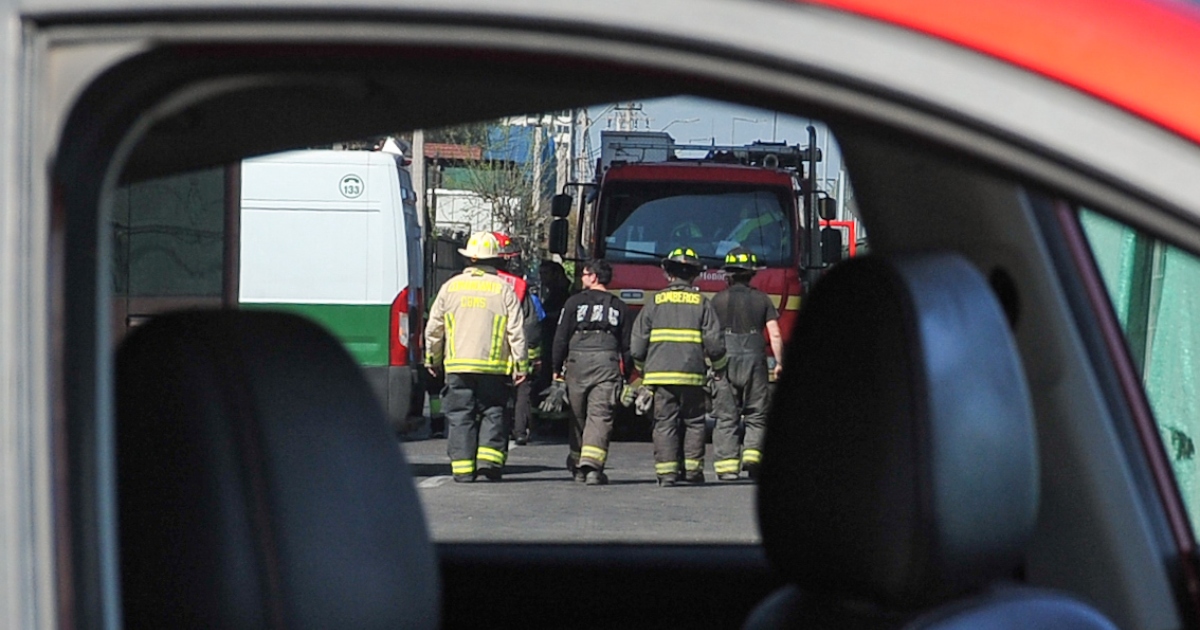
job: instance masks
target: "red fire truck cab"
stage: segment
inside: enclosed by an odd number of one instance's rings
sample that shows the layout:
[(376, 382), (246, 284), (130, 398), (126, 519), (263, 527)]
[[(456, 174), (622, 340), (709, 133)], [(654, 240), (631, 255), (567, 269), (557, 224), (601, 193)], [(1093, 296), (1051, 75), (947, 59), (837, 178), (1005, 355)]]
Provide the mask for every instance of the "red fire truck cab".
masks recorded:
[[(815, 208), (826, 205), (808, 185), (805, 173), (820, 157), (820, 150), (783, 143), (755, 143), (743, 146), (679, 145), (665, 132), (602, 132), (602, 150), (594, 183), (572, 184), (588, 191), (577, 220), (575, 260), (606, 258), (615, 271), (608, 289), (637, 310), (668, 283), (659, 261), (676, 247), (691, 247), (708, 267), (698, 279), (698, 286), (709, 297), (727, 286), (722, 268), (725, 253), (738, 246), (754, 251), (762, 267), (751, 284), (769, 295), (780, 311), (780, 325), (786, 337), (799, 307), (805, 270), (825, 265), (817, 250), (815, 259), (804, 254), (813, 249), (806, 226), (817, 223)], [(567, 248), (567, 219), (576, 200), (565, 194), (555, 197), (550, 249), (564, 254)]]

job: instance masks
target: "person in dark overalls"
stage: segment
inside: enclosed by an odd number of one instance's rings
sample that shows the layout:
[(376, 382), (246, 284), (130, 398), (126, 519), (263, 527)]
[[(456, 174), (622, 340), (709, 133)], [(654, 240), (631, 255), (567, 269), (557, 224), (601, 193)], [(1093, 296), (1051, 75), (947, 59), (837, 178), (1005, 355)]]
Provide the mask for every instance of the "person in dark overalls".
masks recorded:
[(636, 365), (643, 375), (637, 405), (640, 411), (648, 393), (652, 396), (654, 458), (657, 481), (660, 487), (675, 486), (682, 472), (682, 481), (701, 485), (705, 481), (703, 469), (706, 444), (706, 373), (711, 371), (716, 379), (720, 379), (726, 367), (725, 350), (719, 320), (709, 301), (692, 283), (703, 270), (703, 265), (692, 248), (677, 248), (661, 261), (669, 285), (649, 299), (635, 320), (630, 347)]
[[(724, 268), (729, 286), (713, 297), (713, 305), (723, 330), (728, 361), (726, 377), (714, 383), (715, 395), (712, 408), (716, 419), (713, 435), (715, 461), (714, 468), (719, 480), (737, 480), (741, 470), (746, 470), (751, 479), (756, 479), (761, 461), (761, 447), (769, 403), (769, 383), (766, 348), (763, 333), (767, 333), (775, 360), (775, 376), (781, 371), (782, 344), (777, 309), (767, 294), (749, 285), (758, 267), (757, 255), (741, 247), (731, 250), (725, 257)], [(738, 439), (744, 421), (744, 442)]]
[(581, 277), (584, 290), (566, 299), (551, 351), (555, 382), (564, 382), (575, 419), (570, 428), (568, 466), (576, 480), (591, 485), (605, 485), (608, 480), (604, 472), (613, 424), (614, 410), (626, 381), (632, 374), (632, 360), (629, 353), (632, 318), (628, 306), (621, 300), (608, 292), (606, 286), (612, 279), (612, 266), (602, 258), (584, 264)]

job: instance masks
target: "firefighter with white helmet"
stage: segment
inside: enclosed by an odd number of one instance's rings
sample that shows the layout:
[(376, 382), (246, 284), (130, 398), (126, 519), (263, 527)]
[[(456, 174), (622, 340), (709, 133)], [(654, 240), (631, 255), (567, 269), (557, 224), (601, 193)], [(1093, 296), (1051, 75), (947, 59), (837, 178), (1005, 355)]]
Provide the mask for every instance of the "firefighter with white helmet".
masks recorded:
[(444, 370), (446, 384), (442, 395), (443, 411), (447, 419), (448, 449), (454, 481), (473, 482), (479, 473), (492, 482), (500, 480), (507, 457), (509, 431), (503, 414), (509, 395), (509, 379), (518, 384), (525, 380), (529, 367), (520, 302), (512, 286), (497, 275), (497, 267), (502, 264), (502, 245), (492, 232), (476, 232), (459, 252), (470, 261), (470, 265), (443, 285), (432, 305), (425, 331), (426, 364), (433, 375)]
[(725, 347), (718, 318), (710, 303), (692, 283), (704, 268), (692, 248), (676, 248), (661, 262), (670, 284), (655, 295), (637, 316), (631, 338), (631, 354), (642, 375), (643, 390), (639, 394), (639, 408), (652, 388), (653, 438), (656, 475), (660, 486), (673, 486), (679, 479), (691, 483), (702, 483), (706, 437), (706, 400), (705, 385), (709, 367), (720, 378), (726, 364)]
[[(770, 341), (771, 351), (776, 360), (774, 369), (777, 377), (781, 368), (782, 340), (778, 323), (779, 313), (768, 295), (750, 286), (750, 282), (759, 267), (757, 255), (745, 248), (738, 247), (729, 251), (725, 257), (724, 268), (729, 286), (714, 297), (712, 303), (724, 332), (728, 361), (726, 378), (716, 383), (713, 409), (716, 420), (713, 434), (714, 468), (719, 480), (735, 480), (744, 469), (752, 479), (756, 478), (761, 462), (761, 446), (769, 401), (767, 360), (764, 331)], [(739, 445), (739, 430), (744, 421), (744, 439)]]

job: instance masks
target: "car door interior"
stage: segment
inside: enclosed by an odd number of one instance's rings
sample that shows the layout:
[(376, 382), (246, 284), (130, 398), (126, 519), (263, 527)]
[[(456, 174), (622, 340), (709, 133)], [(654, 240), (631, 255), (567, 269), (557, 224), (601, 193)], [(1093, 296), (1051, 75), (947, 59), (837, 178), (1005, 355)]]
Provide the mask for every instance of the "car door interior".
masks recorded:
[[(858, 77), (823, 77), (794, 63), (729, 53), (695, 40), (673, 48), (670, 40), (597, 31), (577, 41), (557, 39), (532, 56), (495, 44), (449, 51), (418, 47), (324, 45), (316, 56), (305, 45), (161, 45), (107, 72), (81, 93), (52, 166), (65, 225), (56, 236), (67, 267), (61, 272), (63, 356), (77, 596), (81, 612), (92, 610), (104, 562), (88, 556), (105, 527), (103, 452), (86, 437), (105, 433), (102, 293), (104, 197), (113, 184), (237, 160), (250, 155), (371, 134), (626, 99), (685, 93), (773, 107), (827, 120), (844, 151), (873, 251), (889, 255), (916, 250), (956, 250), (990, 278), (1009, 276), (1014, 292), (1006, 303), (1034, 409), (1042, 469), (1034, 530), (1006, 531), (1012, 542), (987, 573), (969, 571), (971, 590), (1004, 576), (1083, 594), (1126, 627), (1178, 627), (1169, 545), (1153, 500), (1139, 483), (1142, 463), (1128, 455), (1075, 332), (1049, 236), (1053, 231), (1022, 185), (1032, 171), (1012, 172), (1029, 155), (1067, 172), (1070, 168), (981, 124), (954, 126), (964, 119), (885, 90), (860, 86)], [(395, 619), (467, 626), (730, 627), (741, 623), (756, 604), (794, 575), (795, 567), (768, 564), (762, 548), (753, 546), (437, 544), (434, 557), (402, 462), (384, 452), (382, 419), (376, 439), (373, 419), (347, 428), (328, 421), (348, 391), (365, 392), (327, 340), (286, 320), (273, 332), (262, 319), (209, 317), (153, 320), (128, 341), (118, 362), (118, 494), (125, 612), (130, 626), (178, 627), (179, 607), (205, 597), (196, 614), (222, 612), (256, 618), (317, 610), (325, 597), (287, 588), (289, 580), (332, 579), (343, 571), (365, 578), (347, 581), (370, 591), (337, 593), (372, 619)], [(414, 544), (393, 548), (362, 566), (342, 566), (334, 554), (305, 547), (334, 527), (329, 518), (353, 528), (380, 528)], [(261, 397), (292, 401), (289, 408), (336, 448), (320, 452), (252, 404)], [(903, 591), (905, 613), (968, 593), (943, 591), (946, 574), (921, 577), (936, 588), (883, 592), (890, 603)], [(286, 370), (272, 346), (284, 334), (295, 336), (317, 364), (340, 365), (332, 376), (292, 360)], [(365, 506), (331, 492), (352, 468), (384, 504)], [(184, 487), (239, 496), (234, 515), (179, 499)], [(292, 390), (278, 376), (292, 369), (307, 383), (335, 382), (341, 394), (320, 387)], [(261, 541), (256, 519), (277, 520), (288, 536)], [(736, 70), (747, 64), (762, 72), (737, 83), (735, 71), (712, 63), (713, 54)], [(184, 562), (186, 582), (164, 573), (163, 558)], [(671, 54), (635, 57), (631, 41)], [(324, 570), (305, 577), (290, 562), (321, 564)], [(226, 427), (220, 415), (231, 411), (250, 424)], [(301, 482), (326, 490), (316, 497), (299, 497)], [(779, 413), (799, 415), (806, 403), (777, 405)], [(351, 443), (371, 456), (360, 462), (346, 455)], [(189, 426), (155, 426), (172, 414)], [(1085, 612), (1051, 596), (1049, 606)], [(252, 567), (245, 575), (212, 560)], [(1057, 183), (1090, 183), (1086, 173)], [(540, 35), (535, 24), (519, 34), (527, 39)], [(1120, 191), (1104, 189), (1109, 209)], [(150, 391), (171, 408), (154, 409)], [(251, 464), (271, 474), (253, 477)]]
[(1080, 601), (1052, 591), (1016, 586), (1038, 511), (1039, 462), (1032, 402), (1006, 316), (985, 277), (963, 257), (946, 252), (857, 258), (833, 269), (815, 288), (799, 318), (785, 363), (787, 367), (771, 416), (758, 492), (758, 518), (769, 561), (790, 582), (755, 610), (747, 628), (866, 628), (1116, 628), (1103, 615)]
[(117, 439), (121, 580), (126, 627), (156, 628), (437, 628), (440, 614), (440, 582), (436, 558), (410, 472), (359, 369), (337, 341), (316, 325), (295, 315), (228, 311), (195, 311), (158, 317), (126, 338), (117, 356)]

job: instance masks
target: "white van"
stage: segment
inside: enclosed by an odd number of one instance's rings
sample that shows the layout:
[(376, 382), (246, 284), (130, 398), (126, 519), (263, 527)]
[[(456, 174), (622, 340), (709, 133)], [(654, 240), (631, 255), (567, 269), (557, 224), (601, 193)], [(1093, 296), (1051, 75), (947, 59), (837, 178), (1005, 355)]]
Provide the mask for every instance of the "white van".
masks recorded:
[(424, 391), (417, 383), (422, 371), (420, 342), (423, 316), (423, 240), (416, 212), (415, 195), (404, 157), (390, 152), (346, 150), (300, 150), (244, 160), (241, 171), (240, 270), (238, 276), (238, 300), (241, 307), (295, 311), (321, 323), (337, 336), (364, 368), (398, 434), (417, 428)]

